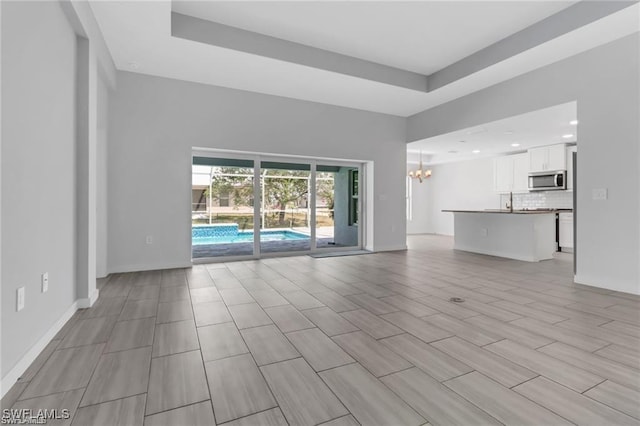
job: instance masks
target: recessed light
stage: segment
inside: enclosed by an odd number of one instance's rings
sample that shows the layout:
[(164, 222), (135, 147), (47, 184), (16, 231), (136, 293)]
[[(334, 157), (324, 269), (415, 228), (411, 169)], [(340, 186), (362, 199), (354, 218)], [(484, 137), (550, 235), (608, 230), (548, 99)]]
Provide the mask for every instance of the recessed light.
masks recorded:
[(472, 153), (477, 154), (481, 152), (480, 150), (473, 150)]
[(580, 122), (577, 120), (572, 120), (568, 123), (571, 125), (576, 125)]
[(505, 131), (504, 134), (509, 135), (514, 134), (515, 132), (511, 130), (507, 131)]
[(520, 145), (520, 143), (512, 143), (511, 146), (514, 147), (519, 147)]
[(128, 66), (132, 69), (138, 69), (140, 68), (140, 64), (138, 62), (132, 61), (130, 62), (128, 62)]
[(572, 134), (566, 134), (561, 136), (564, 138), (567, 139), (573, 138), (575, 136)]
[(448, 152), (448, 153), (452, 154), (456, 154), (459, 152), (456, 150), (451, 150), (449, 151)]

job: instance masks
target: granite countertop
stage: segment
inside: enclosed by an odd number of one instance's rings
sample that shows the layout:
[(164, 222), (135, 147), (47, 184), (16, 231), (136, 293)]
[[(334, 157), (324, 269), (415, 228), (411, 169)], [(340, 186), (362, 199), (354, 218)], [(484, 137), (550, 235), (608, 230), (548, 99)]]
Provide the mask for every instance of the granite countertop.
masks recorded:
[(518, 210), (496, 209), (474, 210), (442, 210), (443, 212), (466, 213), (488, 213), (511, 214), (545, 214), (571, 212), (574, 210), (570, 209), (555, 209), (533, 210)]

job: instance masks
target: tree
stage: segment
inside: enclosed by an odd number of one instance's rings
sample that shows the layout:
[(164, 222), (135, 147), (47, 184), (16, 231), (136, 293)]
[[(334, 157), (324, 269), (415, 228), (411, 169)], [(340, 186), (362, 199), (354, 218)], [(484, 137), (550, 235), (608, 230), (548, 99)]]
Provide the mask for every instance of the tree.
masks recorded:
[[(251, 205), (251, 201), (253, 197), (253, 169), (232, 167), (214, 167), (213, 170), (211, 185), (211, 197), (219, 201), (223, 196), (227, 196), (233, 199), (234, 203), (234, 209), (238, 209), (239, 205)], [(207, 196), (209, 196), (209, 189), (206, 189)]]
[(281, 226), (285, 224), (285, 217), (287, 207), (296, 205), (298, 201), (308, 196), (309, 182), (309, 171), (303, 171), (277, 170), (268, 169), (266, 174), (263, 178), (265, 205), (269, 208), (277, 208), (278, 222)]
[(328, 172), (318, 172), (316, 176), (317, 184), (317, 198), (325, 201), (326, 205), (329, 210), (329, 217), (333, 219), (334, 217), (334, 173)]
[[(277, 209), (278, 225), (285, 225), (286, 208), (297, 205), (298, 201), (308, 196), (309, 182), (309, 171), (286, 170), (266, 169), (266, 174), (263, 178), (265, 207), (269, 209)], [(227, 195), (234, 200), (234, 208), (240, 205), (250, 205), (253, 197), (253, 169), (232, 167), (214, 167), (211, 185), (211, 197), (217, 200)]]

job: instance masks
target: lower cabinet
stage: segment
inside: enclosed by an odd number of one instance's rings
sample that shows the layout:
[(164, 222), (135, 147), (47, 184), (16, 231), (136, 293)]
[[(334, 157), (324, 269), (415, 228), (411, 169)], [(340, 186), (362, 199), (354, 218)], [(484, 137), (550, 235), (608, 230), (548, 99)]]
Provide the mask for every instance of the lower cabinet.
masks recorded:
[(574, 231), (573, 226), (573, 213), (560, 213), (558, 223), (559, 228), (558, 241), (561, 251), (572, 251), (574, 243), (573, 238)]

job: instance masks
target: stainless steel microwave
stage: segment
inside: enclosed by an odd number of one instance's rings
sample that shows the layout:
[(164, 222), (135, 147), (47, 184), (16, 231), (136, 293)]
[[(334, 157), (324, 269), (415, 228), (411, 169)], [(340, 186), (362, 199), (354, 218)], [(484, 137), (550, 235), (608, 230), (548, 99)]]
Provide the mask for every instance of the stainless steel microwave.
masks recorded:
[(550, 171), (530, 173), (528, 179), (528, 190), (533, 191), (566, 190), (566, 171), (556, 171), (548, 172)]

